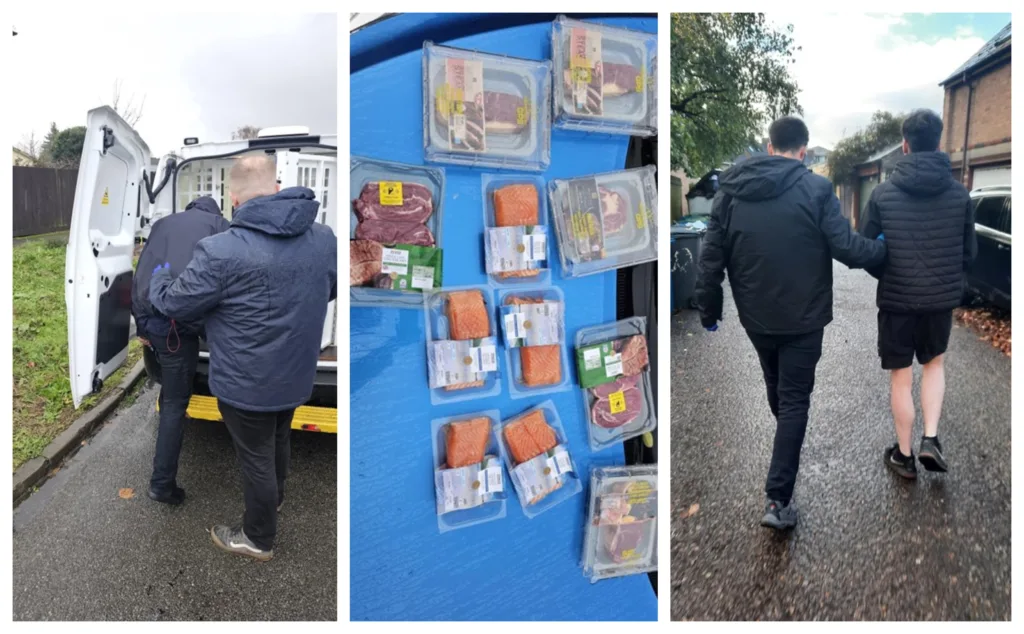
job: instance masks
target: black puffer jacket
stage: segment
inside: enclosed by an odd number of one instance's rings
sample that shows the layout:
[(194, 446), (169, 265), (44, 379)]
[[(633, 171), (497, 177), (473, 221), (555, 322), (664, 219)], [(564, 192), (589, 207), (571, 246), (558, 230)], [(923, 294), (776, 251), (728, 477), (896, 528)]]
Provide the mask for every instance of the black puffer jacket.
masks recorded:
[(964, 272), (976, 254), (973, 205), (966, 189), (952, 177), (949, 156), (940, 152), (919, 152), (905, 156), (898, 162), (890, 179), (877, 186), (872, 193), (867, 206), (867, 220), (860, 232), (870, 239), (883, 233), (889, 256), (884, 269), (871, 271), (879, 280), (876, 301), (880, 309), (894, 312), (925, 313), (949, 310), (959, 305), (963, 293)]
[(880, 266), (885, 260), (885, 246), (881, 241), (865, 239), (853, 232), (848, 221), (841, 215), (839, 203), (828, 180), (809, 171), (801, 162), (781, 156), (757, 156), (727, 170), (721, 177), (721, 189), (714, 199), (712, 214), (702, 248), (697, 293), (702, 323), (706, 328), (720, 320), (722, 313), (722, 283), (726, 269), (742, 326), (753, 333), (778, 335), (803, 334), (822, 328), (832, 320), (832, 258), (852, 268)]

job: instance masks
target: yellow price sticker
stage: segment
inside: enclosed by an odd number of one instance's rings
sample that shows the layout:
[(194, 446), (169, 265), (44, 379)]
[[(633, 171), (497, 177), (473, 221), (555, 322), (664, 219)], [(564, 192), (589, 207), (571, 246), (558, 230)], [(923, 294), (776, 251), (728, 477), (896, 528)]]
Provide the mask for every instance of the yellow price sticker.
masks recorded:
[(522, 126), (527, 124), (531, 111), (529, 98), (527, 96), (524, 100), (524, 105), (516, 108), (516, 113), (517, 125)]
[(635, 81), (636, 85), (636, 92), (643, 92), (644, 88), (645, 78), (645, 71), (641, 70), (638, 74)]
[(591, 83), (591, 78), (592, 76), (590, 67), (573, 67), (572, 74), (573, 80), (576, 82), (587, 84)]
[(381, 181), (379, 184), (379, 196), (381, 204), (387, 206), (401, 206), (404, 202), (403, 197), (402, 182), (388, 181)]
[(609, 398), (610, 412), (613, 414), (617, 414), (625, 411), (626, 405), (623, 391), (609, 393)]
[(633, 559), (638, 556), (634, 549), (629, 549), (622, 551), (621, 556), (622, 559)]
[(436, 90), (436, 108), (441, 117), (447, 118), (450, 112), (450, 106), (451, 102), (450, 95), (450, 86), (447, 84), (443, 84)]

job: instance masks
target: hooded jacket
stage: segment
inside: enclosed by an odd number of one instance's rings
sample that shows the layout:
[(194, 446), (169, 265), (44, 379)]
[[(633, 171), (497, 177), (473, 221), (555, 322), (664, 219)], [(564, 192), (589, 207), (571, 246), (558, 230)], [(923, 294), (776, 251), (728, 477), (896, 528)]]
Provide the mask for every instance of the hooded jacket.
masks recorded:
[(949, 156), (941, 152), (919, 152), (907, 155), (898, 161), (890, 178), (876, 187), (869, 198), (865, 223), (861, 231), (865, 237), (874, 238), (883, 233), (889, 256), (885, 268), (871, 271), (879, 280), (876, 297), (877, 308), (893, 312), (914, 313), (941, 312), (956, 307), (962, 299), (964, 274), (977, 253), (973, 204), (966, 189), (952, 177)]
[(731, 168), (722, 174), (700, 256), (697, 298), (703, 326), (710, 327), (722, 318), (722, 281), (727, 270), (741, 325), (750, 332), (771, 335), (798, 335), (821, 329), (832, 321), (832, 258), (852, 268), (880, 266), (885, 260), (885, 243), (857, 236), (841, 213), (839, 203), (828, 180), (811, 172), (799, 161), (781, 156), (755, 156)]
[[(192, 259), (196, 245), (202, 239), (225, 231), (230, 224), (221, 214), (221, 210), (215, 200), (207, 195), (188, 203), (184, 211), (157, 220), (151, 228), (149, 237), (141, 253), (132, 285), (132, 311), (140, 335), (148, 337), (168, 336), (170, 328), (170, 320), (154, 309), (149, 299), (152, 270), (160, 264), (169, 263), (172, 277), (179, 275), (187, 266)], [(178, 334), (195, 333), (199, 331), (199, 324), (178, 324)]]
[(310, 188), (292, 187), (269, 196), (252, 199), (236, 209), (228, 231), (199, 241), (191, 264), (175, 279), (162, 269), (153, 277), (150, 298), (155, 308), (174, 319), (190, 320), (205, 319), (210, 355), (209, 387), (216, 397), (230, 405), (247, 411), (282, 411), (303, 405), (312, 395), (323, 327), (329, 302), (337, 297), (337, 238), (329, 227), (314, 222), (319, 207)]

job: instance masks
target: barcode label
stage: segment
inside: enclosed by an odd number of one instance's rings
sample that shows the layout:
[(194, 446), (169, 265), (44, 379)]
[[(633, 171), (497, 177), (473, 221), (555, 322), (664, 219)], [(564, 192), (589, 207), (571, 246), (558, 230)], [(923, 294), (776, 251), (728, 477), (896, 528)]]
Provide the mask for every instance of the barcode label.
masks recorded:
[(433, 288), (434, 282), (434, 268), (415, 265), (412, 268), (412, 288), (419, 289), (429, 289)]
[(623, 366), (620, 353), (616, 353), (609, 355), (605, 356), (604, 361), (606, 376), (610, 378), (624, 374), (623, 373)]
[(523, 259), (531, 262), (542, 261), (546, 259), (546, 236), (542, 233), (531, 233), (533, 234), (523, 235), (522, 242), (524, 248)]
[(408, 270), (409, 252), (402, 249), (382, 248), (382, 263), (381, 272), (385, 274), (406, 275)]

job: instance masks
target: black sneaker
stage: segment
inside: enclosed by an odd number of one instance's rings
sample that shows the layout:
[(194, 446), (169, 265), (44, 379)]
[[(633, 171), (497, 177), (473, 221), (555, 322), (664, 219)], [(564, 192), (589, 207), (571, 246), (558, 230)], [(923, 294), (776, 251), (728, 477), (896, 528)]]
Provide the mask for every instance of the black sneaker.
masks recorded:
[(264, 550), (258, 547), (246, 536), (240, 527), (231, 527), (224, 525), (217, 525), (209, 530), (213, 541), (221, 549), (231, 553), (251, 557), (260, 561), (270, 561), (273, 556), (273, 550)]
[(884, 461), (886, 466), (895, 473), (900, 476), (907, 479), (916, 479), (917, 475), (916, 463), (912, 451), (910, 456), (903, 456), (899, 449), (898, 442), (885, 450), (884, 455)]
[(790, 529), (796, 526), (798, 517), (796, 508), (792, 501), (786, 504), (779, 501), (772, 500), (768, 500), (763, 518), (760, 522), (761, 526), (772, 528), (778, 530), (783, 530)]
[(171, 505), (179, 505), (183, 503), (185, 499), (185, 490), (179, 486), (175, 485), (171, 492), (167, 493), (160, 493), (155, 491), (151, 488), (148, 493), (148, 495), (153, 501)]
[(922, 437), (918, 459), (926, 470), (937, 472), (947, 472), (948, 468), (947, 464), (943, 457), (941, 445), (937, 437)]

